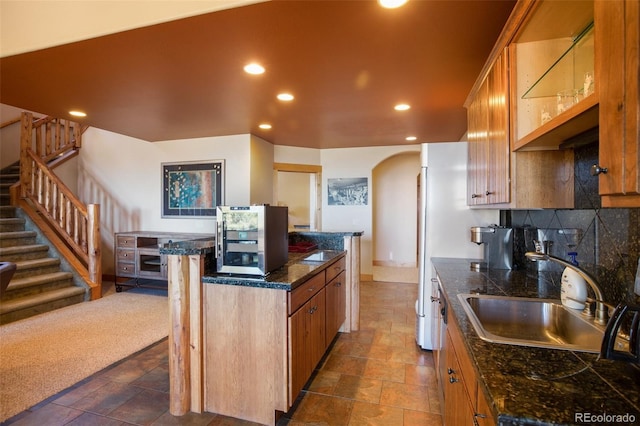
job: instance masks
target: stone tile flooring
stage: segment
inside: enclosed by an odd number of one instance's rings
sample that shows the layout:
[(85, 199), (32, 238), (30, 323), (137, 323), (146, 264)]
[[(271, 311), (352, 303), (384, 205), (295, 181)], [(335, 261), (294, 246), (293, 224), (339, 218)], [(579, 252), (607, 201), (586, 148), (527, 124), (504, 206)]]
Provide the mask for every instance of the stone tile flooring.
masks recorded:
[[(438, 426), (442, 425), (435, 372), (431, 352), (421, 350), (415, 343), (415, 314), (414, 305), (417, 293), (417, 284), (382, 282), (361, 282), (361, 331), (340, 334), (335, 341), (292, 409), (278, 420), (278, 425), (331, 425)], [(51, 426), (62, 425), (153, 425), (252, 425), (253, 423), (210, 413), (197, 414), (191, 413), (181, 417), (174, 417), (169, 412), (168, 345), (166, 339), (140, 352), (129, 357), (7, 421), (3, 425)]]

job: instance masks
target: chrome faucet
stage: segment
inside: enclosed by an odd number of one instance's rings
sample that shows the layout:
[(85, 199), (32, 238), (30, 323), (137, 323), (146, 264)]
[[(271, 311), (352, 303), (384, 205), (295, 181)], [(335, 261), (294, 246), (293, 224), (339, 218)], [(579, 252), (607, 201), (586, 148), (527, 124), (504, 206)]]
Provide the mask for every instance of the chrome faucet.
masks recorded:
[(607, 305), (604, 301), (603, 296), (596, 279), (586, 271), (571, 263), (565, 260), (548, 254), (535, 252), (528, 252), (524, 255), (533, 261), (541, 260), (542, 261), (552, 261), (562, 265), (571, 269), (578, 273), (587, 283), (591, 288), (595, 294), (596, 311), (595, 316), (595, 320), (598, 324), (607, 325), (608, 319), (608, 310)]

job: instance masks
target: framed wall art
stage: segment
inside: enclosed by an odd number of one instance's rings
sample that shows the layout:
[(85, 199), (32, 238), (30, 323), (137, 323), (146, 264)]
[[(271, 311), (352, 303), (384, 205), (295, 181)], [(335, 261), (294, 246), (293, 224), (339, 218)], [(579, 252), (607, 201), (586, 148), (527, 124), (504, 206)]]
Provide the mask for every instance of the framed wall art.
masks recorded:
[(224, 201), (224, 160), (217, 160), (204, 163), (162, 163), (162, 218), (215, 218), (217, 206), (222, 205)]
[(328, 201), (328, 205), (368, 205), (368, 180), (365, 176), (359, 178), (329, 178), (327, 181)]

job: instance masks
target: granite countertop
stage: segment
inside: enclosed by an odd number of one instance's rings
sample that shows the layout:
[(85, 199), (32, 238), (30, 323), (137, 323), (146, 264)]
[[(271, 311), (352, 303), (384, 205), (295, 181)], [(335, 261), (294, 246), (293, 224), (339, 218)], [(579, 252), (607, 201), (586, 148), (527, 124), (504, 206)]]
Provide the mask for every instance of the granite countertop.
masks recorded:
[[(208, 274), (203, 277), (203, 283), (208, 284), (216, 284), (235, 285), (276, 289), (289, 290), (293, 289), (332, 264), (345, 255), (346, 251), (334, 250), (316, 250), (308, 253), (289, 253), (289, 260), (284, 266), (272, 272), (265, 277), (247, 275), (231, 274)], [(323, 260), (304, 260), (311, 255), (319, 255)]]
[(486, 342), (479, 338), (467, 316), (456, 294), (475, 293), (494, 295), (560, 299), (560, 289), (546, 272), (523, 270), (493, 270), (478, 272), (470, 270), (471, 259), (433, 258), (432, 262), (443, 287), (448, 304), (448, 320), (456, 322), (464, 338), (464, 343), (477, 372), (480, 392), (484, 392), (493, 407), (495, 415), (500, 425), (581, 424), (637, 424), (640, 420), (640, 366), (624, 362), (599, 359), (598, 354), (528, 347)]

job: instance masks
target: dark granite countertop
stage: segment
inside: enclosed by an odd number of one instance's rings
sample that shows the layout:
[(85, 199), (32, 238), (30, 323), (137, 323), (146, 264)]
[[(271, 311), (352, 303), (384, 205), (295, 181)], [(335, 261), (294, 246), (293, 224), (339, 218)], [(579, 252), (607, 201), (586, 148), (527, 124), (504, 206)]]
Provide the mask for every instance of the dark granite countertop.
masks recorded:
[(171, 255), (205, 255), (213, 252), (215, 248), (215, 237), (207, 237), (205, 238), (197, 239), (168, 243), (163, 245), (159, 249), (160, 254)]
[[(289, 253), (289, 260), (284, 266), (272, 272), (265, 277), (247, 275), (229, 274), (208, 274), (203, 277), (203, 283), (208, 284), (217, 284), (234, 285), (256, 287), (289, 290), (293, 289), (332, 264), (345, 255), (346, 251), (334, 250), (316, 250), (308, 253)], [(323, 260), (315, 261), (304, 260), (308, 257), (316, 254), (320, 254)]]
[[(484, 392), (493, 407), (499, 425), (584, 424), (640, 424), (640, 366), (619, 361), (603, 360), (596, 354), (491, 343), (481, 340), (473, 328), (457, 296), (460, 292), (523, 297), (534, 297), (559, 299), (560, 289), (545, 272), (522, 270), (494, 270), (478, 272), (470, 270), (471, 259), (433, 258), (433, 264), (442, 284), (448, 304), (448, 321), (456, 321), (464, 338), (466, 348), (477, 371), (480, 392)], [(626, 414), (627, 418), (611, 417)]]

